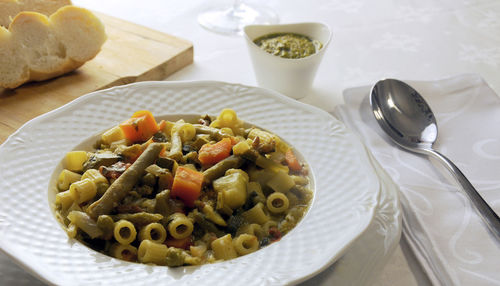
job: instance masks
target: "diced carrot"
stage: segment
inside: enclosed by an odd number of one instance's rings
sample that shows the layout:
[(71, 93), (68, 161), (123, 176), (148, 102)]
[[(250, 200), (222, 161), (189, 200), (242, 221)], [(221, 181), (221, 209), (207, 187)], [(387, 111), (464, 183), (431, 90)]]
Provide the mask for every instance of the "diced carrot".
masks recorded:
[(293, 149), (288, 149), (286, 153), (285, 154), (285, 160), (289, 168), (294, 171), (298, 171), (302, 170), (302, 167), (294, 154), (292, 150)]
[(176, 171), (172, 187), (171, 195), (183, 201), (186, 206), (190, 207), (194, 207), (194, 201), (200, 196), (203, 180), (203, 173), (181, 166), (179, 166)]
[(173, 247), (187, 250), (192, 244), (193, 246), (193, 240), (192, 236), (188, 236), (188, 237), (181, 239), (176, 239), (172, 237), (167, 238), (164, 243), (165, 244), (169, 247)]
[(215, 164), (229, 156), (232, 149), (232, 142), (230, 138), (225, 138), (214, 144), (210, 144), (208, 143), (203, 145), (200, 149), (198, 154), (198, 158), (202, 165), (211, 165)]
[(124, 134), (125, 138), (133, 142), (143, 142), (147, 140), (156, 133), (159, 129), (158, 125), (151, 112), (146, 110), (142, 110), (134, 113), (131, 118), (128, 119), (119, 125)]

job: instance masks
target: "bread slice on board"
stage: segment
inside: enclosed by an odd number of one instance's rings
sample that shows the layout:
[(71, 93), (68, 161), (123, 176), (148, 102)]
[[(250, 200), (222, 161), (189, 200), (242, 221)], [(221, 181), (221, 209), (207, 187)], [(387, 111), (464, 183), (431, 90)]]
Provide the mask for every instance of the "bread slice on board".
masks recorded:
[(38, 12), (45, 15), (50, 15), (57, 11), (61, 7), (72, 4), (70, 0), (0, 0), (0, 25), (6, 27), (7, 27), (15, 16), (22, 11), (29, 11)]
[(14, 88), (28, 81), (40, 81), (55, 77), (76, 69), (97, 55), (106, 40), (105, 28), (98, 18), (86, 9), (74, 6), (64, 6), (49, 17), (36, 12), (22, 12), (17, 15), (10, 24), (8, 29), (0, 26), (0, 86), (6, 88)]

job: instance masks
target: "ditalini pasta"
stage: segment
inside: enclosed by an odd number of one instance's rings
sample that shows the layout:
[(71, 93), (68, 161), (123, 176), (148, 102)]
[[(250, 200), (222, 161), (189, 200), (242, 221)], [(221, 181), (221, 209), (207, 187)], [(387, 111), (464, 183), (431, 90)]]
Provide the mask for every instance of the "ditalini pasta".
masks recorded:
[(223, 109), (216, 118), (201, 115), (197, 122), (188, 122), (182, 119), (175, 122), (162, 120), (158, 123), (149, 111), (138, 111), (128, 119), (103, 133), (94, 150), (77, 150), (68, 152), (63, 161), (64, 168), (58, 176), (55, 203), (56, 214), (70, 237), (75, 238), (96, 251), (126, 261), (170, 266), (195, 265), (231, 259), (254, 252), (278, 240), (296, 226), (307, 210), (312, 199), (307, 164), (299, 161), (294, 150), (275, 134), (246, 124), (230, 109)]
[(166, 230), (162, 224), (158, 223), (150, 223), (141, 229), (139, 233), (139, 239), (140, 241), (145, 240), (149, 240), (156, 243), (163, 243), (167, 237), (167, 233)]
[(119, 243), (123, 245), (127, 245), (133, 242), (136, 238), (137, 232), (134, 225), (130, 221), (122, 219), (121, 219), (115, 223), (113, 232), (115, 240)]

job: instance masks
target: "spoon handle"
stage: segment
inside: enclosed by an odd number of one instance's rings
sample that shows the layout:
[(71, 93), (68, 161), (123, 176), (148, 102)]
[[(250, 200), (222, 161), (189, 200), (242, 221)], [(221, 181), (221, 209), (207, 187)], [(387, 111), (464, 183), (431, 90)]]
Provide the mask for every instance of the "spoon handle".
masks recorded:
[(478, 213), (497, 240), (500, 241), (500, 219), (493, 209), (486, 202), (477, 191), (465, 176), (458, 168), (455, 164), (446, 157), (437, 151), (432, 149), (427, 149), (428, 153), (433, 155), (437, 158), (444, 162), (446, 166), (452, 173), (457, 180), (462, 186), (465, 192), (475, 207)]

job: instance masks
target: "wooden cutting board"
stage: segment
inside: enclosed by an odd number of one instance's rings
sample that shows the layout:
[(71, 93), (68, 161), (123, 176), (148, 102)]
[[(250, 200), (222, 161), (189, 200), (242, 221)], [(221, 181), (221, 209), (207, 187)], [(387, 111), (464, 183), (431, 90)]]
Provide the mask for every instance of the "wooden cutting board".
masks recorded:
[(108, 38), (101, 51), (94, 59), (86, 63), (77, 70), (57, 78), (41, 82), (27, 84), (12, 90), (0, 88), (0, 144), (5, 141), (7, 137), (29, 120), (35, 117), (59, 107), (83, 95), (93, 91), (127, 83), (150, 80), (163, 80), (169, 75), (193, 62), (193, 45), (189, 41), (160, 32), (116, 18), (94, 12), (104, 24)]

